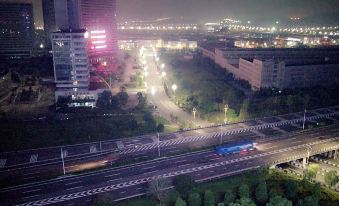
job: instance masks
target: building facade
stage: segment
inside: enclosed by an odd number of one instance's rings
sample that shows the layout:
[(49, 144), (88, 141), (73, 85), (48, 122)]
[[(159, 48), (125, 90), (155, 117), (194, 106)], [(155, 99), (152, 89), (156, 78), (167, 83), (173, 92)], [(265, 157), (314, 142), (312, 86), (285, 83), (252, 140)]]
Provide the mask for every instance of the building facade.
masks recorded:
[(202, 53), (205, 57), (210, 58), (221, 67), (232, 73), (235, 78), (246, 80), (251, 84), (253, 90), (257, 90), (261, 88), (266, 88), (275, 87), (280, 89), (319, 86), (319, 85), (326, 86), (334, 84), (339, 76), (339, 48), (332, 47), (326, 48), (296, 49), (298, 48), (278, 49), (255, 49), (233, 48), (215, 48), (214, 52), (207, 47), (205, 48), (199, 48)]
[(33, 13), (32, 4), (24, 3), (0, 3), (0, 56), (3, 58), (18, 59), (31, 57), (33, 51), (34, 35), (34, 20)]
[(79, 16), (80, 26), (88, 31), (90, 40), (89, 45), (89, 54), (91, 58), (95, 61), (95, 59), (112, 58), (112, 54), (116, 53), (118, 48), (117, 41), (117, 36), (116, 13), (116, 0), (95, 0), (97, 1), (89, 0), (79, 0)]
[(89, 0), (58, 0), (54, 1), (56, 25), (60, 29), (85, 29), (88, 33), (88, 39), (87, 46), (88, 54), (92, 63), (97, 62), (105, 62), (109, 59), (113, 59), (118, 48), (117, 41), (116, 9), (116, 0), (95, 0), (97, 1)]
[(51, 34), (52, 32), (56, 32), (58, 30), (57, 27), (56, 23), (55, 14), (54, 0), (43, 0), (42, 2), (43, 14), (44, 26), (44, 30), (45, 34), (46, 42), (47, 47), (51, 48)]
[[(53, 60), (54, 66), (54, 73), (56, 88), (55, 96), (57, 102), (59, 97), (69, 97), (73, 100), (84, 99), (95, 99), (88, 93), (90, 80), (88, 57), (86, 47), (86, 41), (85, 30), (63, 30), (61, 31), (52, 33), (51, 37), (52, 41)], [(85, 105), (88, 106), (93, 106), (91, 105)]]

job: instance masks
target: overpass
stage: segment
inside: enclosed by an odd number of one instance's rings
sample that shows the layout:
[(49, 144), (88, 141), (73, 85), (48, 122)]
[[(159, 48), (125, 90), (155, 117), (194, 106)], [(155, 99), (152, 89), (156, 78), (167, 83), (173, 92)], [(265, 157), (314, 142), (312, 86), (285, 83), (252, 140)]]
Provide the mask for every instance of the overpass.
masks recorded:
[[(266, 139), (277, 134), (287, 136), (294, 132), (302, 130), (303, 120), (303, 112), (295, 113), (246, 121), (232, 124), (220, 125), (179, 132), (163, 134), (159, 135), (159, 141), (157, 135), (147, 135), (138, 137), (81, 144), (52, 147), (13, 152), (0, 153), (0, 179), (2, 183), (13, 181), (13, 184), (21, 184), (48, 179), (51, 175), (55, 177), (63, 174), (61, 154), (62, 150), (64, 157), (66, 174), (71, 174), (78, 171), (80, 165), (91, 165), (95, 164), (100, 167), (105, 166), (126, 164), (125, 161), (139, 162), (144, 160), (158, 158), (158, 149), (161, 156), (171, 156), (177, 154), (209, 147), (225, 142), (236, 141), (244, 139), (250, 139), (256, 141), (262, 139)], [(339, 120), (339, 107), (331, 107), (308, 111), (306, 115), (306, 124), (311, 124), (316, 126), (318, 122), (323, 121), (333, 124)], [(116, 160), (107, 161), (107, 156), (117, 153), (120, 157)]]

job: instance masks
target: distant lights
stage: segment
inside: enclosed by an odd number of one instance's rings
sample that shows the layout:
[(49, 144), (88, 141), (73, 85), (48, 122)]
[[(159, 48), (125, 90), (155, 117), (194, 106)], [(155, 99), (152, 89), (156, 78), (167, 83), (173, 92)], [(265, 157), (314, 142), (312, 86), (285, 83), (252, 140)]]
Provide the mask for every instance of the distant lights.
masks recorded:
[(92, 41), (92, 44), (99, 44), (106, 43), (106, 41), (104, 40), (99, 40), (97, 41)]
[(96, 31), (91, 31), (91, 34), (102, 34), (106, 33), (105, 30), (100, 30)]
[(91, 39), (102, 39), (106, 38), (106, 35), (101, 35), (97, 36), (91, 36)]
[(107, 48), (107, 46), (105, 45), (101, 46), (96, 46), (95, 49), (100, 49)]

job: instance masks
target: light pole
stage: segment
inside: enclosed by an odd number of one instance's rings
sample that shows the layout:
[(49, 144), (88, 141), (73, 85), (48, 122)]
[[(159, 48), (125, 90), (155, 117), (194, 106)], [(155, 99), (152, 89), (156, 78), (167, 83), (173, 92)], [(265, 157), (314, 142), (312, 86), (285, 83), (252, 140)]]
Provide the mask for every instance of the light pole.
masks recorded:
[(160, 151), (160, 139), (159, 134), (157, 131), (158, 143), (158, 157), (160, 157), (161, 156)]
[(64, 157), (64, 152), (62, 146), (61, 148), (61, 155), (63, 170), (63, 171), (64, 176), (66, 172), (65, 171)]
[(225, 125), (227, 122), (227, 111), (229, 107), (228, 104), (225, 104), (224, 109), (224, 121)]
[(306, 116), (306, 112), (307, 112), (305, 108), (304, 112), (303, 123), (303, 131), (305, 128)]
[(195, 107), (194, 107), (192, 111), (193, 112), (194, 122), (194, 128), (195, 126), (196, 113), (197, 111)]

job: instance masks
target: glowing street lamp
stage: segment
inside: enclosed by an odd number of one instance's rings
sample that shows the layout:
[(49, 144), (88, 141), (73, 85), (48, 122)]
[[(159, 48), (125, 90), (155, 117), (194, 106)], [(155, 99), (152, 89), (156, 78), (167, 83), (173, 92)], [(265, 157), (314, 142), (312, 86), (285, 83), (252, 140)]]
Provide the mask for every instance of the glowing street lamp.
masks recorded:
[(224, 113), (225, 111), (224, 116), (224, 122), (226, 125), (227, 121), (227, 111), (229, 107), (228, 104), (225, 104), (224, 109)]
[(172, 89), (174, 93), (177, 89), (177, 85), (175, 84), (173, 84), (171, 88), (172, 88)]
[(161, 64), (161, 69), (164, 69), (165, 68), (165, 64)]
[(154, 96), (156, 92), (156, 90), (153, 86), (151, 89), (151, 94)]
[(161, 74), (161, 78), (164, 78), (166, 76), (166, 72), (163, 71)]

